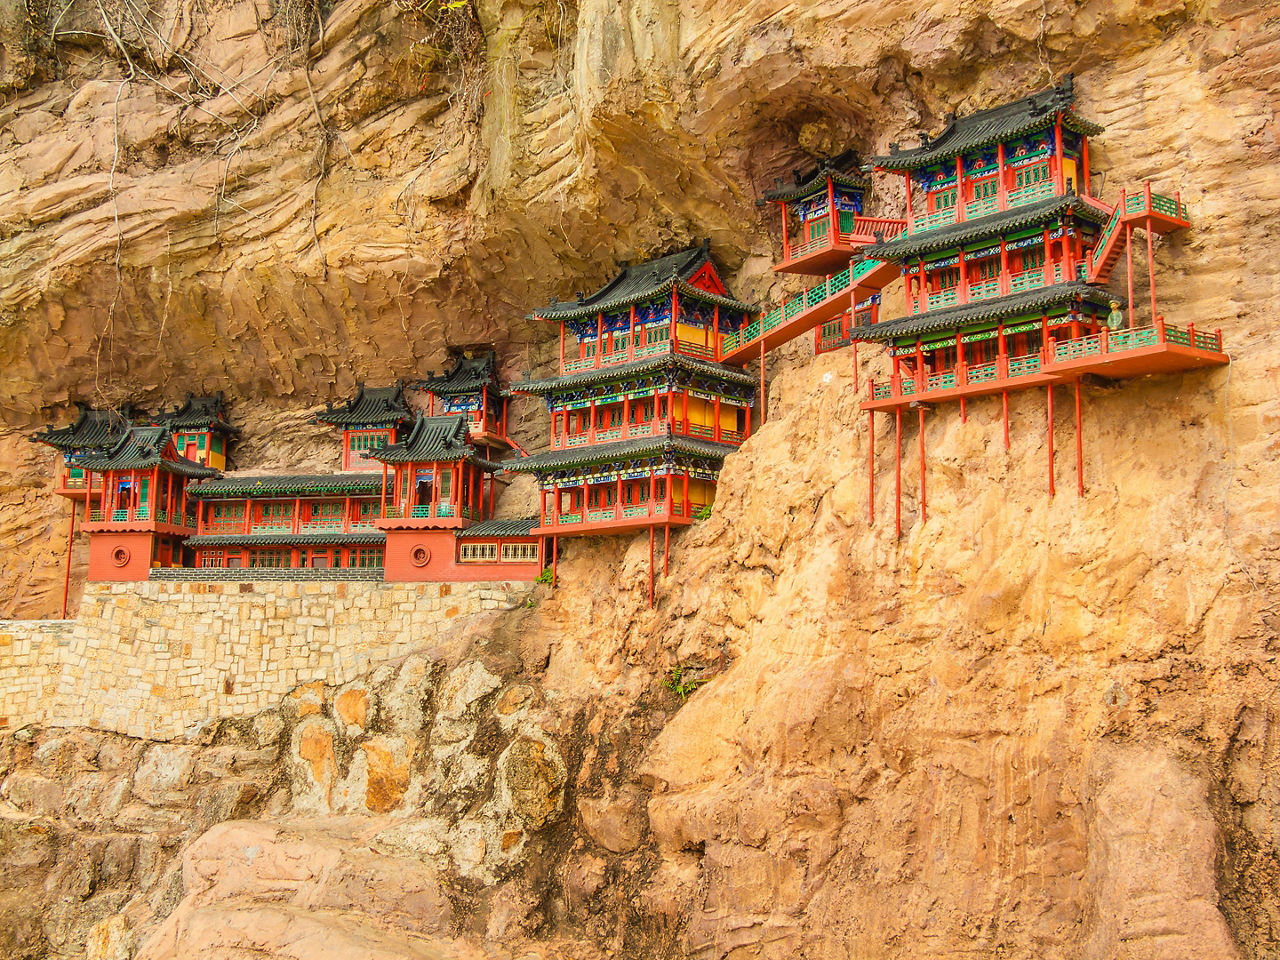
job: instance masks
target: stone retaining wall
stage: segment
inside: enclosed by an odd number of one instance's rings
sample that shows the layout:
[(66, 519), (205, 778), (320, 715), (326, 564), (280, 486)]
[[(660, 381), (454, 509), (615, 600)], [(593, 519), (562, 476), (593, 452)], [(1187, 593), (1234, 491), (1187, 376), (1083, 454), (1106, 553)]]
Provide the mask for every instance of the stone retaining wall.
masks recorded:
[(86, 726), (154, 739), (173, 739), (214, 718), (252, 714), (273, 705), (290, 689), (315, 680), (340, 685), (383, 662), (435, 644), (480, 613), (518, 607), (535, 588), (529, 583), (393, 584), (374, 582), (274, 582), (234, 583), (157, 582), (89, 585), (75, 621), (0, 621), (0, 728), (36, 723), (52, 726)]

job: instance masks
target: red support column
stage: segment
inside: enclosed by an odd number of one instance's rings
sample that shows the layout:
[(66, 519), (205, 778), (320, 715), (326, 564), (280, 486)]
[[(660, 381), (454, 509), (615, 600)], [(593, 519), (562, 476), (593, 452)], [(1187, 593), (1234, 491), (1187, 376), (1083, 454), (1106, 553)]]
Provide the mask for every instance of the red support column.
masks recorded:
[(1003, 430), (1004, 447), (1007, 452), (1010, 448), (1009, 423), (1008, 402), (1008, 390), (1002, 390)]
[(927, 521), (926, 471), (925, 454), (925, 408), (922, 403), (918, 408), (919, 418), (918, 440), (920, 464), (920, 512), (922, 525)]
[(1091, 189), (1089, 167), (1089, 155), (1088, 138), (1081, 136), (1082, 148), (1081, 169), (1078, 175), (1081, 183), (1081, 193), (1084, 195), (1091, 195)]
[(1048, 456), (1049, 493), (1051, 497), (1055, 495), (1054, 460), (1054, 415), (1053, 388), (1051, 384), (1046, 386), (1047, 392), (1047, 412), (1048, 428), (1047, 432)]
[(956, 173), (955, 216), (954, 218), (956, 222), (962, 222), (966, 219), (965, 215), (963, 199), (963, 160), (961, 156), (956, 156)]
[(1076, 436), (1077, 469), (1078, 487), (1078, 496), (1083, 496), (1084, 492), (1083, 465), (1082, 434), (1081, 399), (1080, 382), (1078, 378), (1074, 381), (1075, 418)]
[(853, 348), (853, 390), (856, 392), (859, 386), (859, 374), (857, 341), (855, 339), (852, 344)]
[(598, 312), (597, 329), (597, 337), (594, 367), (598, 368), (602, 365), (602, 361), (604, 349), (603, 334), (603, 316), (602, 311)]
[[(1157, 312), (1154, 266), (1153, 237), (1150, 216), (1146, 221), (1148, 265), (1152, 321), (1154, 325)], [(1150, 191), (1150, 186), (1148, 182), (1146, 190)]]
[(910, 172), (907, 172), (904, 177), (905, 181), (906, 197), (906, 230), (907, 234), (913, 233), (913, 226), (912, 191), (912, 180)]
[[(1065, 192), (1065, 178), (1062, 127), (1062, 116), (1059, 112), (1055, 124), (1055, 171), (1056, 193), (1060, 195)], [(1064, 238), (1065, 236), (1065, 225), (1064, 227)]]
[(830, 225), (829, 236), (830, 238), (828, 246), (834, 246), (839, 242), (838, 231), (838, 221), (835, 206), (834, 183), (833, 178), (828, 177), (828, 192)]
[[(1132, 237), (1132, 225), (1126, 222), (1125, 230), (1128, 300), (1127, 310), (1130, 331), (1135, 328), (1133, 309), (1134, 291), (1133, 272)], [(1154, 324), (1154, 314), (1152, 320)]]
[[(997, 146), (997, 209), (1001, 211), (1007, 209), (1007, 184), (1004, 144), (1000, 142)], [(1004, 256), (1004, 243), (1003, 238), (1001, 243), (1002, 251), (1002, 259)], [(1007, 273), (1007, 259), (1004, 263), (1005, 272)]]
[(767, 414), (767, 396), (765, 378), (765, 349), (763, 335), (760, 342), (760, 422), (763, 427), (766, 420)]
[(664, 527), (664, 577), (669, 574), (669, 559), (670, 533), (671, 529), (669, 524)]
[(386, 518), (387, 499), (388, 487), (387, 481), (388, 477), (388, 470), (387, 465), (384, 461), (382, 473), (381, 504), (380, 514), (382, 518)]
[(723, 337), (720, 330), (720, 308), (718, 303), (713, 306), (713, 326), (714, 358), (717, 362), (721, 360), (723, 355)]
[(630, 308), (628, 346), (628, 359), (632, 361), (635, 357), (635, 331), (636, 314), (634, 303)]
[(649, 526), (649, 606), (651, 609), (654, 605), (654, 564), (655, 542), (655, 529), (653, 525)]
[(789, 244), (788, 223), (787, 208), (785, 202), (779, 202), (778, 205), (781, 211), (782, 225), (783, 257), (784, 262), (790, 259)]
[(670, 331), (671, 352), (675, 353), (679, 353), (678, 342), (678, 287), (673, 283), (672, 292), (672, 301)]
[(69, 585), (71, 570), (72, 552), (74, 541), (74, 528), (76, 512), (75, 504), (72, 503), (70, 515), (69, 531), (67, 547), (67, 557), (64, 578), (64, 595), (62, 607), (62, 619), (67, 619), (69, 600)]
[[(552, 577), (551, 584), (553, 589), (557, 586), (558, 580), (557, 566), (558, 556), (558, 537), (552, 536)], [(557, 520), (559, 513), (559, 501), (557, 492), (556, 509)]]
[(901, 497), (902, 485), (901, 481), (902, 451), (902, 407), (898, 405), (895, 409), (895, 461), (896, 465), (895, 484), (896, 503), (895, 512), (895, 535), (897, 539), (901, 539)]
[(874, 432), (875, 428), (874, 411), (868, 410), (869, 466), (869, 493), (868, 497), (869, 519), (869, 526), (874, 526), (875, 509), (875, 463)]

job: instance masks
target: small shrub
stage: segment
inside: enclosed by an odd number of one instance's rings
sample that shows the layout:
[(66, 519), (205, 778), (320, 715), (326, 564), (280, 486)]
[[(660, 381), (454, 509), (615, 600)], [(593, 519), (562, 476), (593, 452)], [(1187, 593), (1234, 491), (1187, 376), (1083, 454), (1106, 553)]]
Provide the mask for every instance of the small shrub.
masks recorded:
[(693, 519), (698, 521), (709, 519), (712, 514), (712, 506), (708, 504), (698, 509), (693, 515)]
[(698, 687), (708, 682), (708, 680), (692, 676), (684, 666), (677, 665), (671, 669), (662, 684), (678, 695), (683, 703)]
[(553, 579), (553, 572), (551, 567), (545, 567), (534, 582), (538, 584), (551, 584)]

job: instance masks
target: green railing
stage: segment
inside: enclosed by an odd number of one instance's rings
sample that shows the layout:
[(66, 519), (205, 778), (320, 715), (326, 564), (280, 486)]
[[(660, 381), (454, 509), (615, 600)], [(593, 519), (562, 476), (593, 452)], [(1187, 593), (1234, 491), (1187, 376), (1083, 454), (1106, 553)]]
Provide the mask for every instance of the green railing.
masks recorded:
[(1158, 343), (1158, 331), (1153, 327), (1131, 330), (1125, 330), (1108, 333), (1108, 352), (1127, 350)]
[(967, 372), (967, 382), (970, 384), (977, 384), (989, 382), (997, 379), (998, 371), (998, 366), (996, 362), (992, 362), (986, 364), (970, 367)]
[(1195, 347), (1216, 352), (1222, 352), (1221, 332), (1209, 333), (1204, 333), (1197, 331), (1194, 333)]
[(882, 384), (873, 384), (872, 399), (882, 399), (889, 398), (892, 394), (892, 386), (887, 382)]
[(955, 222), (956, 216), (956, 209), (952, 207), (945, 210), (922, 216), (918, 216), (913, 219), (912, 232), (917, 233), (940, 228)]
[(941, 373), (933, 374), (928, 376), (926, 384), (926, 391), (949, 389), (956, 386), (956, 375), (954, 371), (949, 371)]
[(739, 333), (726, 336), (724, 342), (724, 353), (731, 353), (756, 340), (802, 313), (806, 309), (816, 306), (847, 290), (860, 279), (880, 266), (880, 261), (862, 260), (801, 293), (747, 325)]
[(1017, 189), (1009, 193), (1007, 197), (1007, 208), (1012, 208), (1032, 203), (1055, 196), (1056, 186), (1052, 180), (1048, 180)]
[(89, 514), (90, 522), (102, 522), (104, 518), (104, 512), (99, 509), (97, 510), (91, 510)]
[(331, 530), (341, 530), (343, 522), (341, 518), (315, 518), (302, 521), (299, 528), (301, 532), (313, 532)]
[(1039, 371), (1041, 363), (1041, 356), (1037, 353), (1009, 359), (1009, 377), (1012, 378), (1032, 374)]
[(1059, 361), (1103, 353), (1101, 333), (1092, 335), (1072, 340), (1057, 342), (1054, 346), (1054, 359)]
[(929, 294), (927, 300), (928, 308), (931, 309), (941, 306), (948, 306), (956, 303), (958, 299), (958, 288), (951, 288), (935, 294)]
[(970, 300), (977, 300), (1000, 296), (1000, 283), (999, 279), (993, 279), (970, 285), (969, 290)]
[(1040, 287), (1044, 285), (1044, 270), (1042, 269), (1029, 270), (1016, 274), (1011, 275), (1010, 280), (1011, 292), (1018, 292), (1029, 289)]

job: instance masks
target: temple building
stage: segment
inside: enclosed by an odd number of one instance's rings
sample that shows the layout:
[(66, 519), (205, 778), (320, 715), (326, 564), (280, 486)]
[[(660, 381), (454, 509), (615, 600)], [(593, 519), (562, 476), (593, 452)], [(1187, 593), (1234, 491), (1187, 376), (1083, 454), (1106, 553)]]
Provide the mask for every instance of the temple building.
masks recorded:
[[(1153, 193), (1149, 185), (1112, 206), (1091, 195), (1090, 142), (1103, 128), (1076, 113), (1071, 77), (1050, 90), (949, 121), (942, 133), (907, 151), (891, 143), (889, 155), (876, 158), (876, 167), (905, 177), (908, 232), (863, 250), (863, 256), (896, 266), (904, 277), (907, 314), (893, 319), (861, 324), (852, 330), (853, 338), (885, 344), (893, 360), (889, 382), (871, 383), (866, 411), (894, 411), (900, 452), (902, 408), (916, 407), (921, 421), (921, 503), (923, 512), (923, 420), (927, 404), (957, 400), (963, 418), (967, 398), (1000, 393), (1008, 448), (1008, 391), (1046, 386), (1049, 411), (1049, 488), (1053, 492), (1053, 385), (1074, 386), (1077, 432), (1078, 485), (1084, 491), (1080, 428), (1080, 378), (1087, 374), (1114, 379), (1228, 363), (1218, 332), (1170, 325), (1157, 311), (1152, 236), (1190, 225), (1180, 197)], [(1136, 227), (1146, 231), (1151, 312), (1135, 316), (1131, 234)], [(1128, 288), (1124, 296), (1105, 287), (1119, 250), (1129, 251)]]
[[(403, 441), (371, 451), (367, 456), (382, 463), (385, 480), (381, 516), (375, 525), (385, 533), (387, 579), (401, 581), (448, 581), (537, 578), (543, 563), (543, 536), (534, 532), (538, 518), (492, 521), (497, 491), (493, 475), (501, 466), (482, 455), (491, 447), (477, 443), (476, 421), (468, 415), (418, 416)], [(483, 535), (466, 533), (474, 526), (485, 527)]]
[(368, 388), (359, 383), (356, 395), (341, 406), (335, 406), (331, 403), (314, 415), (314, 422), (339, 427), (342, 431), (342, 471), (378, 469), (378, 463), (367, 459), (362, 455), (380, 447), (396, 441), (399, 429), (414, 418), (403, 398), (403, 384), (398, 382), (392, 386), (381, 388)]
[(78, 413), (75, 422), (65, 427), (46, 426), (42, 431), (32, 434), (29, 439), (52, 447), (60, 453), (55, 480), (55, 494), (75, 500), (84, 500), (87, 490), (87, 476), (84, 469), (77, 462), (77, 458), (84, 455), (110, 450), (130, 428), (135, 411), (131, 405), (126, 405), (119, 410), (91, 408), (83, 404), (77, 404)]
[(87, 474), (84, 531), (90, 535), (89, 579), (95, 581), (146, 580), (152, 567), (186, 566), (183, 550), (184, 539), (196, 531), (195, 501), (188, 495), (188, 482), (219, 475), (217, 470), (195, 462), (179, 454), (167, 425), (130, 426), (111, 447), (79, 454), (74, 461)]
[(755, 308), (730, 296), (705, 244), (640, 264), (627, 266), (598, 292), (569, 303), (554, 302), (531, 315), (560, 325), (560, 362), (558, 376), (516, 384), (513, 391), (543, 397), (551, 416), (550, 450), (503, 464), (508, 472), (534, 474), (541, 489), (541, 521), (533, 533), (550, 537), (619, 533), (650, 529), (651, 545), (655, 529), (687, 525), (711, 504), (722, 460), (749, 436), (755, 377), (721, 362), (724, 338), (748, 324)]
[(375, 527), (382, 501), (382, 477), (368, 472), (348, 472), (324, 475), (299, 474), (222, 477), (193, 485), (188, 494), (198, 505), (198, 526), (186, 546), (195, 552), (194, 564), (202, 568), (295, 568), (374, 571), (380, 580), (386, 536)]
[(178, 451), (188, 459), (219, 470), (226, 470), (228, 461), (228, 445), (240, 433), (239, 429), (231, 424), (227, 415), (223, 395), (220, 391), (217, 395), (197, 397), (189, 393), (184, 402), (170, 410), (161, 410), (156, 419), (169, 427)]
[(466, 418), (470, 438), (484, 456), (497, 460), (513, 445), (507, 436), (507, 422), (509, 395), (498, 382), (496, 355), (492, 350), (475, 356), (459, 353), (454, 356), (449, 369), (438, 375), (433, 375), (410, 385), (428, 393), (428, 416), (461, 415)]

